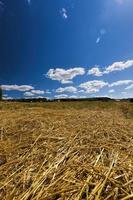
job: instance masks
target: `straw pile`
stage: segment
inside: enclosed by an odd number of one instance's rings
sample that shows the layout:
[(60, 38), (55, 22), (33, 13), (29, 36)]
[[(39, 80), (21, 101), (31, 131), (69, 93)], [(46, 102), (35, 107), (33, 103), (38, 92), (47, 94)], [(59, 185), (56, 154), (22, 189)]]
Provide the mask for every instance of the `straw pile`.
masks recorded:
[(133, 122), (132, 117), (128, 117), (119, 109), (93, 109), (83, 108), (78, 110), (73, 108), (69, 109), (58, 108), (52, 109), (38, 106), (34, 107), (23, 107), (20, 105), (16, 110), (12, 109), (14, 105), (12, 103), (5, 109), (1, 109), (0, 114), (0, 200), (7, 200), (80, 200), (115, 200), (120, 199), (122, 200), (133, 199)]

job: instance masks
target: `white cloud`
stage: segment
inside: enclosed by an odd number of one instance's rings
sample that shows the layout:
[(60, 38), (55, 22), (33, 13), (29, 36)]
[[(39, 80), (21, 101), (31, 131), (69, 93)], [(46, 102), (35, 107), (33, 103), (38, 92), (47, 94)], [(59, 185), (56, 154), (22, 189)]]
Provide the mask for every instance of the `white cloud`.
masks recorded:
[(71, 99), (75, 99), (79, 98), (75, 95), (73, 95), (68, 97)]
[(82, 98), (80, 99), (84, 98), (87, 98), (87, 96), (83, 95), (82, 95), (77, 98)]
[(44, 91), (40, 90), (31, 90), (31, 93), (41, 95), (45, 93)]
[(67, 10), (64, 8), (62, 8), (60, 12), (63, 18), (66, 19), (68, 18)]
[(32, 97), (36, 99), (41, 98), (39, 99), (47, 98), (43, 96), (35, 96), (37, 97)]
[(30, 99), (28, 98), (33, 99), (49, 99), (51, 98), (44, 96), (46, 97), (42, 96), (38, 95), (40, 96), (28, 96), (28, 95), (23, 98), (25, 99)]
[[(29, 91), (24, 93), (24, 97), (25, 96), (31, 97), (37, 95), (41, 95), (45, 94), (45, 92), (41, 90), (31, 90)], [(42, 98), (43, 98), (43, 97), (42, 96)]]
[(1, 88), (2, 86), (2, 90), (11, 91), (11, 90), (22, 91), (27, 91), (35, 89), (34, 88), (34, 87), (27, 85), (19, 85), (21, 86), (17, 85), (2, 85)]
[(56, 89), (56, 93), (62, 93), (66, 92), (69, 93), (73, 93), (77, 92), (77, 88), (76, 88), (72, 86), (68, 87), (64, 87), (66, 88), (59, 87), (61, 88)]
[(80, 84), (80, 86), (78, 87), (85, 89), (86, 91), (86, 93), (91, 93), (89, 94), (94, 93), (101, 91), (99, 90), (106, 86), (108, 85), (108, 83), (100, 80), (101, 81), (97, 80), (92, 80), (94, 81), (90, 81)]
[(97, 45), (100, 41), (101, 39), (99, 36), (96, 40)]
[(84, 93), (86, 91), (82, 90), (78, 90), (80, 91), (77, 91), (77, 93)]
[(126, 61), (115, 62), (111, 65), (107, 66), (104, 71), (100, 71), (99, 67), (97, 66), (89, 70), (88, 73), (89, 74), (97, 76), (101, 76), (105, 74), (108, 74), (115, 71), (121, 71), (131, 67), (133, 67), (133, 60), (130, 60)]
[(83, 98), (81, 99), (86, 98), (88, 97), (84, 95), (72, 95), (60, 94), (62, 95), (57, 95), (54, 97), (58, 99), (59, 97), (60, 99), (62, 98), (65, 99), (63, 98), (72, 99), (79, 99)]
[(44, 98), (48, 99), (46, 100), (51, 100), (52, 98), (53, 97), (49, 97), (45, 96)]
[(115, 91), (116, 90), (112, 89), (108, 91), (110, 93), (114, 93)]
[(12, 100), (13, 98), (9, 96), (1, 98), (4, 100)]
[(72, 83), (72, 79), (78, 75), (82, 75), (85, 74), (85, 69), (80, 67), (74, 67), (76, 68), (71, 68), (67, 70), (61, 68), (51, 69), (47, 72), (47, 77), (53, 80), (55, 80), (59, 81), (63, 84), (70, 83)]
[(103, 75), (103, 72), (101, 72), (98, 66), (96, 67), (94, 67), (89, 70), (88, 71), (88, 75), (101, 76)]
[(8, 95), (6, 94), (1, 95), (4, 97), (8, 97)]
[(104, 74), (106, 74), (110, 73), (114, 71), (121, 71), (125, 69), (129, 68), (133, 66), (133, 60), (129, 60), (125, 62), (124, 61), (120, 62), (116, 62), (109, 66), (105, 69)]
[(104, 34), (105, 35), (106, 34), (106, 30), (105, 29), (101, 29), (99, 35), (96, 40), (97, 45), (101, 40)]
[(115, 82), (114, 82), (110, 84), (109, 83), (109, 87), (119, 86), (126, 85), (133, 83), (133, 80), (120, 80)]
[(72, 95), (68, 97), (71, 99), (75, 99), (88, 98), (85, 96), (81, 96), (83, 95), (78, 96), (76, 95)]
[(3, 94), (2, 97), (3, 100), (9, 100), (14, 99), (6, 94)]
[(57, 99), (61, 99), (68, 98), (68, 95), (64, 94), (60, 94), (62, 95), (55, 95), (54, 97)]
[(48, 90), (46, 90), (45, 92), (46, 94), (50, 94), (52, 93)]
[(26, 92), (25, 91), (24, 96), (31, 97), (35, 95), (36, 94), (34, 94), (31, 92)]
[(130, 85), (125, 88), (126, 90), (133, 89), (133, 84)]
[(87, 98), (87, 97), (83, 95), (77, 96), (79, 95), (73, 95), (69, 96), (65, 94), (60, 94), (62, 95), (55, 95), (55, 98), (58, 99), (66, 99), (66, 98), (70, 99), (74, 99)]
[(95, 67), (88, 71), (88, 73), (89, 75), (102, 76), (102, 73), (99, 69), (97, 65), (96, 67)]

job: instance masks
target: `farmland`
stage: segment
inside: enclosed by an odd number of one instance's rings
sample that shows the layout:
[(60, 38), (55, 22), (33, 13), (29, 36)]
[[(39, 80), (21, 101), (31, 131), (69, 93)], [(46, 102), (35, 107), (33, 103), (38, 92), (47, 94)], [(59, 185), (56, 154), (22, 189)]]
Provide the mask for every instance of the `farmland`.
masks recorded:
[(115, 200), (119, 199), (124, 200), (129, 199), (133, 199), (133, 104), (126, 102), (89, 102), (56, 102), (34, 103), (19, 103), (1, 102), (0, 105), (0, 200), (58, 200)]

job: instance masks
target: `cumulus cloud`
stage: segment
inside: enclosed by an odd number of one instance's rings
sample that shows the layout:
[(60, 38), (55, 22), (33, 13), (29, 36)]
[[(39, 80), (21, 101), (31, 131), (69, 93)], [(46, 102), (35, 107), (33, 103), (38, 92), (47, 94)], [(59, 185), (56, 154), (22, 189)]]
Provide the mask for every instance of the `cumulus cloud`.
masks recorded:
[(61, 99), (68, 98), (68, 95), (64, 94), (60, 94), (62, 95), (55, 95), (54, 97), (57, 99)]
[(66, 92), (69, 93), (73, 93), (77, 92), (77, 88), (76, 88), (72, 86), (68, 87), (63, 87), (65, 88), (59, 87), (61, 88), (56, 89), (56, 93), (62, 93)]
[(102, 76), (103, 73), (101, 72), (98, 66), (95, 67), (88, 71), (88, 73), (89, 75)]
[(61, 68), (51, 69), (47, 72), (46, 76), (51, 79), (54, 80), (56, 80), (62, 83), (62, 84), (71, 83), (72, 83), (72, 79), (78, 75), (84, 75), (85, 73), (85, 69), (81, 67), (74, 67), (76, 68), (71, 68), (67, 70)]
[(77, 98), (83, 99), (88, 97), (84, 95), (83, 95), (82, 95)]
[(87, 98), (87, 96), (83, 95), (77, 96), (79, 95), (70, 95), (70, 96), (66, 94), (63, 94), (59, 95), (55, 95), (55, 98), (58, 99), (67, 99), (65, 98), (70, 99), (80, 99)]
[(83, 95), (77, 96), (79, 95), (72, 95), (67, 98), (74, 99), (80, 99), (87, 98), (87, 97)]
[(31, 90), (31, 93), (39, 95), (43, 95), (45, 92), (41, 90)]
[(78, 90), (77, 93), (84, 93), (86, 91), (82, 90)]
[(79, 97), (75, 95), (72, 95), (68, 97), (71, 99), (77, 99)]
[(51, 91), (47, 90), (44, 92), (47, 94), (51, 94)]
[(121, 71), (125, 69), (129, 68), (133, 66), (133, 60), (129, 60), (125, 62), (124, 61), (122, 62), (116, 62), (106, 68), (104, 72), (105, 73), (107, 74), (112, 72), (115, 71)]
[(120, 80), (115, 82), (114, 82), (110, 84), (109, 83), (109, 87), (119, 86), (126, 85), (133, 83), (133, 80)]
[(3, 95), (2, 99), (5, 100), (12, 100), (13, 98), (9, 96), (4, 97)]
[(46, 98), (48, 97), (41, 96), (37, 96), (32, 98), (39, 99), (41, 99)]
[(126, 90), (133, 89), (133, 84), (130, 85), (125, 88)]
[(111, 65), (107, 66), (104, 71), (100, 71), (99, 66), (97, 66), (89, 70), (88, 73), (89, 75), (100, 76), (105, 75), (103, 74), (108, 74), (115, 71), (121, 71), (131, 67), (133, 67), (133, 60), (130, 60), (126, 61), (115, 62)]
[(43, 95), (45, 92), (41, 90), (32, 90), (27, 92), (26, 93), (25, 91), (24, 96), (28, 96), (31, 97), (35, 95)]
[(14, 99), (6, 94), (3, 94), (2, 97), (3, 100), (9, 100)]
[(28, 96), (28, 95), (23, 98), (27, 99), (31, 98), (29, 99), (42, 99), (47, 98), (45, 99), (50, 99), (50, 98), (42, 96), (38, 95), (40, 96)]
[(29, 97), (31, 97), (35, 95), (36, 94), (34, 94), (31, 92), (26, 92), (25, 91), (24, 96)]
[(99, 90), (106, 86), (108, 85), (108, 83), (100, 80), (92, 80), (94, 81), (90, 81), (80, 84), (79, 87), (85, 89), (86, 93), (91, 93), (89, 94), (94, 93), (101, 91)]
[(34, 87), (27, 85), (19, 85), (21, 86), (17, 85), (2, 85), (1, 88), (2, 86), (2, 90), (11, 91), (11, 90), (22, 91), (22, 92), (32, 90), (34, 89)]

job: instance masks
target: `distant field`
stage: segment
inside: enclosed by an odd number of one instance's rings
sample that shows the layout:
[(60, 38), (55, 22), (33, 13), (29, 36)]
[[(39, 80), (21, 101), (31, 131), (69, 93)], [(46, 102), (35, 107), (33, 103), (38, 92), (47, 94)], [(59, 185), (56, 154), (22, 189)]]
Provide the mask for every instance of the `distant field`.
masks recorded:
[(133, 199), (133, 103), (123, 102), (89, 102), (57, 102), (35, 103), (19, 103), (1, 102), (0, 105), (0, 200), (89, 200), (120, 200)]

